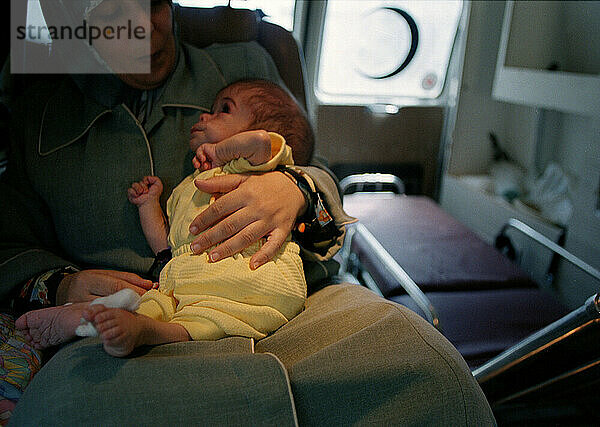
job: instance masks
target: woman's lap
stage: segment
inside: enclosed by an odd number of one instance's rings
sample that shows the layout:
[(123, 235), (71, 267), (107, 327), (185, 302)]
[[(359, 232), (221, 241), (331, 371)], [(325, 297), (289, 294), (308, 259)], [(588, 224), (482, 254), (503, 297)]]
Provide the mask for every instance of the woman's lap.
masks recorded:
[[(230, 338), (215, 342), (198, 342), (156, 347), (146, 355), (125, 360), (131, 372), (142, 372), (148, 356), (165, 353), (160, 365), (167, 369), (183, 360), (192, 360), (199, 365), (210, 364), (210, 369), (221, 371), (204, 378), (201, 387), (208, 390), (222, 386), (216, 378), (230, 377), (232, 366), (240, 366), (268, 378), (267, 369), (274, 369), (273, 381), (278, 386), (267, 385), (264, 390), (270, 390), (272, 401), (277, 396), (285, 403), (287, 397), (278, 395), (288, 393), (295, 406), (295, 413), (301, 425), (362, 423), (443, 424), (492, 425), (494, 421), (490, 408), (462, 358), (446, 339), (418, 316), (403, 307), (379, 297), (365, 288), (356, 285), (343, 284), (325, 287), (308, 298), (305, 310), (273, 334), (255, 344), (255, 355), (250, 354), (251, 345), (232, 351), (220, 351), (218, 347), (236, 340)], [(50, 366), (53, 372), (42, 371), (45, 377), (45, 388), (54, 381), (70, 382), (72, 391), (100, 382), (107, 388), (117, 379), (122, 360), (109, 360), (98, 344), (86, 344), (84, 353), (79, 353), (75, 345), (60, 351), (61, 365)], [(176, 391), (179, 385), (175, 382), (149, 385), (147, 392), (166, 387)], [(31, 410), (37, 394), (43, 392), (41, 388), (32, 391), (26, 410)], [(122, 389), (128, 386), (115, 382), (113, 386), (117, 393), (136, 393)], [(115, 376), (107, 376), (107, 370), (101, 366), (110, 366)], [(169, 406), (165, 401), (160, 411), (166, 411)], [(209, 347), (216, 350), (207, 353), (201, 349)], [(291, 391), (286, 389), (286, 377), (291, 385)]]

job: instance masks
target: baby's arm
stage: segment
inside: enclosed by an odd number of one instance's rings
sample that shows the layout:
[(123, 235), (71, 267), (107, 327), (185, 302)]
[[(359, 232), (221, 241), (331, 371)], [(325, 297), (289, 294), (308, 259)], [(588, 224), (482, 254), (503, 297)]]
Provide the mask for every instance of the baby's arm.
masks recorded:
[(163, 250), (168, 249), (168, 225), (160, 205), (159, 199), (163, 189), (162, 183), (158, 177), (146, 176), (143, 180), (132, 184), (127, 193), (129, 201), (138, 206), (140, 220), (144, 234), (148, 243), (156, 255)]
[(253, 130), (239, 133), (214, 144), (207, 143), (200, 146), (196, 151), (196, 155), (193, 160), (194, 166), (198, 169), (207, 170), (216, 167), (225, 165), (229, 161), (239, 158), (244, 158), (248, 160), (251, 165), (258, 165), (266, 162), (270, 160), (272, 156), (271, 149), (271, 140), (267, 132), (263, 130)]

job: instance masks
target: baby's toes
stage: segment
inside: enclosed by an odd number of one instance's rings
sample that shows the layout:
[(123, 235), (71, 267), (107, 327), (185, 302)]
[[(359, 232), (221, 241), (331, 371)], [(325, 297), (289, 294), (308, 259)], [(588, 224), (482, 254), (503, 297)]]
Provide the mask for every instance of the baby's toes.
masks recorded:
[(122, 328), (118, 325), (112, 324), (109, 322), (105, 322), (101, 327), (101, 331), (99, 328), (99, 332), (104, 342), (112, 342), (116, 340), (121, 336), (122, 332)]
[(98, 317), (94, 323), (94, 324), (99, 334), (100, 334), (104, 337), (108, 332), (109, 331), (116, 326), (114, 321), (110, 319), (98, 319)]
[(105, 310), (96, 314), (95, 319), (95, 325), (99, 333), (104, 337), (112, 339), (113, 337), (118, 336), (121, 332), (122, 334), (123, 326), (118, 315), (118, 311), (121, 309), (105, 309)]
[(84, 319), (90, 322), (94, 322), (97, 320), (96, 318), (98, 314), (103, 312), (107, 310), (105, 306), (101, 304), (93, 304), (95, 305), (90, 305), (83, 311), (82, 316)]

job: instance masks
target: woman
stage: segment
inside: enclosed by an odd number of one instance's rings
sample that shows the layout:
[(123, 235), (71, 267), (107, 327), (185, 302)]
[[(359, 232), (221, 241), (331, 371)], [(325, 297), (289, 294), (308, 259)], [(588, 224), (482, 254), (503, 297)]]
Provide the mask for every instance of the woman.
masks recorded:
[[(309, 296), (306, 310), (273, 335), (255, 343), (233, 339), (217, 341), (214, 347), (188, 342), (184, 347), (160, 346), (123, 364), (102, 358), (96, 342), (84, 339), (59, 351), (36, 376), (16, 409), (15, 424), (68, 417), (71, 422), (103, 421), (124, 423), (171, 422), (175, 419), (201, 419), (206, 423), (335, 423), (490, 424), (494, 421), (485, 399), (460, 356), (439, 334), (417, 316), (354, 285), (334, 285)], [(208, 110), (219, 89), (231, 81), (253, 77), (278, 81), (276, 69), (264, 51), (255, 44), (230, 44), (200, 50), (178, 43), (169, 0), (161, 0), (151, 4), (151, 73), (65, 77), (55, 84), (34, 86), (13, 105), (14, 123), (22, 125), (16, 132), (8, 170), (0, 181), (4, 209), (0, 216), (1, 241), (0, 272), (2, 299), (29, 280), (31, 286), (21, 293), (40, 305), (84, 301), (128, 287), (142, 293), (151, 285), (139, 276), (148, 269), (153, 257), (137, 224), (137, 212), (127, 202), (123, 189), (143, 175), (161, 175), (166, 195), (192, 168), (187, 150), (187, 134), (200, 113)], [(307, 206), (302, 192), (287, 176), (277, 172), (260, 175), (231, 175), (197, 184), (200, 191), (225, 194), (194, 220), (197, 252), (213, 247), (211, 257), (219, 260), (266, 236), (268, 240), (251, 262), (263, 263), (275, 253)], [(346, 220), (333, 181), (317, 168), (304, 168), (309, 181), (314, 180), (340, 230)], [(81, 17), (82, 13), (96, 24), (113, 15), (114, 1), (76, 2), (79, 13), (67, 8), (72, 2), (60, 2), (59, 12)], [(329, 258), (340, 245), (341, 237), (333, 240), (323, 255), (304, 253), (315, 261)], [(101, 44), (96, 44), (101, 58), (108, 57)]]

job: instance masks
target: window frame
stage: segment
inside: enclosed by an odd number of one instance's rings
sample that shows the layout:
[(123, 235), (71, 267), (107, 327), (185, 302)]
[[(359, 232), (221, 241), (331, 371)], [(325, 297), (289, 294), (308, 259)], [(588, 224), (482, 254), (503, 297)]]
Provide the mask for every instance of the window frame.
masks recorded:
[[(239, 7), (236, 5), (230, 5), (230, 1), (226, 0), (212, 0), (215, 1), (219, 1), (219, 4), (209, 5), (195, 5), (191, 3), (195, 0), (184, 0), (184, 4), (181, 4), (180, 0), (173, 0), (173, 2), (185, 7), (205, 8), (209, 8), (223, 6), (228, 6), (234, 9), (239, 9), (258, 10), (256, 9), (252, 9), (249, 7)], [(266, 21), (273, 23), (280, 26), (285, 29), (293, 33), (296, 26), (296, 15), (297, 1), (292, 0), (294, 4), (293, 9), (291, 15), (291, 29), (277, 22), (270, 19), (268, 14), (266, 16)], [(210, 0), (203, 0), (206, 1), (212, 1)], [(259, 1), (261, 0), (254, 0)]]
[[(364, 106), (370, 109), (374, 113), (396, 114), (401, 108), (416, 106), (451, 106), (455, 105), (459, 90), (464, 54), (464, 48), (470, 8), (470, 0), (464, 0), (458, 23), (457, 29), (451, 49), (443, 87), (438, 97), (434, 98), (426, 98), (407, 96), (397, 96), (384, 99), (380, 96), (334, 95), (326, 93), (319, 89), (318, 85), (320, 62), (326, 15), (327, 4), (330, 0), (315, 2), (310, 2), (308, 23), (311, 27), (306, 29), (306, 37), (303, 42), (306, 47), (308, 72), (310, 87), (309, 94), (311, 109), (317, 105), (331, 105)], [(307, 0), (297, 0), (297, 8), (299, 3), (307, 3)]]

